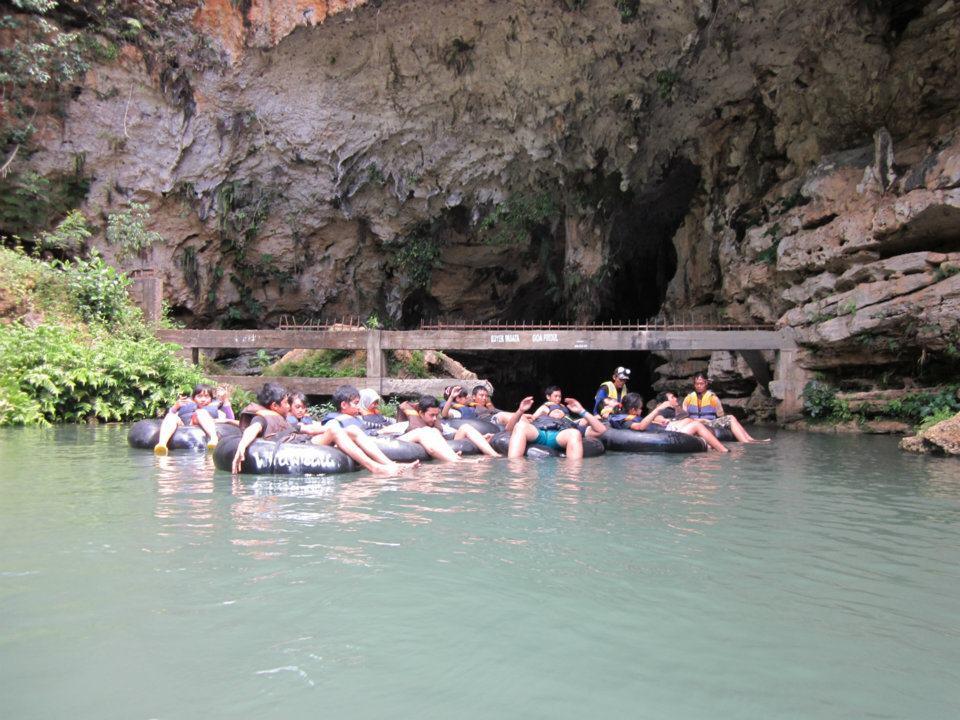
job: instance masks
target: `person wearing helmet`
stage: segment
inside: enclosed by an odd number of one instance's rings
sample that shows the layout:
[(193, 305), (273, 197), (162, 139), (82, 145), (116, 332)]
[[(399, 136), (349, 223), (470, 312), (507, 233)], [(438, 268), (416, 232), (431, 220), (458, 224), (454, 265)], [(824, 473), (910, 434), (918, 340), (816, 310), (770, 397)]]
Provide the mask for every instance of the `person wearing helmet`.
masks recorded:
[(605, 418), (620, 408), (622, 400), (628, 391), (626, 383), (630, 378), (631, 370), (619, 365), (612, 374), (612, 380), (603, 382), (596, 394), (593, 414)]

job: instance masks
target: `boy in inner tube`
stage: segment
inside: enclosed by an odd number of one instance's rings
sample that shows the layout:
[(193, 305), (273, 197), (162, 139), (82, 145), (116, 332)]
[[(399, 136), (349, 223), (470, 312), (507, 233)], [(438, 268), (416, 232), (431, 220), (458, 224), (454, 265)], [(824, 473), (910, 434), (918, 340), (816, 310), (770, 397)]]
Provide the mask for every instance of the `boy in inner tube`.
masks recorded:
[[(524, 417), (534, 405), (533, 397), (529, 396), (523, 399), (505, 428), (511, 433), (508, 449), (508, 458), (520, 458), (524, 456), (528, 443), (535, 443), (563, 451), (568, 459), (579, 459), (583, 458), (583, 437), (600, 437), (607, 429), (596, 416), (586, 411), (576, 399), (566, 398), (561, 405), (547, 409), (537, 417), (529, 420)], [(578, 416), (579, 420), (573, 421), (567, 413)], [(548, 407), (546, 403), (538, 411)], [(558, 387), (554, 393), (560, 394)], [(555, 394), (551, 393), (548, 398)]]
[(436, 398), (429, 395), (422, 395), (417, 403), (406, 401), (399, 406), (401, 416), (405, 416), (407, 420), (383, 427), (380, 431), (380, 436), (396, 436), (400, 440), (420, 444), (431, 457), (439, 460), (456, 462), (463, 459), (448, 444), (444, 436), (448, 435), (457, 440), (466, 439), (473, 443), (484, 456), (499, 457), (499, 453), (490, 446), (488, 438), (468, 424), (455, 429), (443, 423)]
[(316, 445), (335, 446), (371, 473), (384, 476), (394, 476), (408, 473), (417, 467), (420, 463), (398, 464), (386, 458), (371, 438), (349, 423), (359, 412), (359, 392), (350, 386), (342, 386), (334, 393), (334, 401), (339, 406), (343, 420), (335, 419), (324, 425), (314, 422), (292, 426), (287, 418), (290, 413), (290, 393), (282, 386), (276, 383), (266, 383), (258, 393), (257, 402), (247, 406), (240, 414), (241, 437), (234, 455), (231, 467), (234, 474), (239, 473), (248, 447), (259, 437), (280, 442), (312, 443)]

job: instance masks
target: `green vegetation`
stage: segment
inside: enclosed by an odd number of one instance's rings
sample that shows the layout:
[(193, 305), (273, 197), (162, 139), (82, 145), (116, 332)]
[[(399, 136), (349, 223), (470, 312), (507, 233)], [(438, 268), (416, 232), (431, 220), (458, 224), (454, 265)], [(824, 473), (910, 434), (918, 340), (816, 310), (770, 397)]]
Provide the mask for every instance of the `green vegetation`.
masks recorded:
[(621, 16), (621, 21), (625, 23), (634, 20), (637, 16), (639, 12), (639, 8), (640, 4), (639, 0), (615, 0), (615, 5)]
[(757, 260), (769, 264), (774, 264), (776, 263), (779, 244), (781, 239), (781, 229), (779, 223), (776, 223), (763, 233), (763, 237), (768, 237), (772, 239), (771, 245), (757, 255)]
[(957, 393), (960, 389), (960, 385), (950, 385), (936, 392), (929, 392), (911, 393), (898, 400), (891, 401), (884, 410), (884, 414), (898, 418), (904, 421), (923, 426), (931, 418), (938, 417), (942, 420), (952, 416), (960, 411), (960, 402), (957, 398)]
[(841, 422), (849, 420), (853, 417), (846, 402), (836, 396), (837, 390), (831, 385), (821, 381), (815, 380), (807, 383), (802, 393), (804, 404), (804, 413), (811, 418), (818, 420), (828, 420), (834, 422)]
[(0, 177), (0, 234), (16, 239), (31, 240), (39, 233), (50, 228), (56, 219), (63, 218), (85, 198), (89, 187), (89, 179), (85, 171), (85, 157), (81, 154), (74, 156), (74, 166), (71, 172), (56, 174), (46, 178), (32, 171), (12, 172), (5, 178)]
[[(239, 292), (240, 306), (229, 307), (225, 319), (227, 325), (242, 326), (261, 316), (264, 308), (254, 296), (254, 290), (271, 282), (285, 283), (294, 277), (292, 271), (276, 268), (272, 255), (264, 254), (255, 257), (250, 251), (268, 215), (273, 196), (257, 184), (247, 181), (224, 182), (217, 190), (216, 199), (219, 238), (223, 257), (232, 259), (233, 270), (229, 279)], [(222, 268), (213, 268), (211, 279), (210, 297), (215, 297), (216, 287), (223, 275)]]
[(146, 226), (150, 222), (149, 206), (143, 203), (131, 202), (128, 209), (119, 213), (110, 214), (107, 221), (106, 238), (109, 243), (118, 247), (118, 257), (122, 259), (127, 257), (138, 256), (142, 257), (153, 245), (164, 242), (162, 237), (158, 232), (146, 230)]
[(365, 370), (364, 361), (360, 354), (349, 351), (329, 350), (319, 350), (310, 353), (301, 360), (285, 362), (278, 365), (275, 371), (277, 375), (299, 377), (365, 377)]
[(0, 30), (11, 33), (15, 39), (0, 50), (0, 117), (2, 117), (3, 143), (6, 152), (12, 154), (31, 137), (35, 130), (33, 122), (37, 113), (37, 105), (50, 97), (59, 86), (77, 77), (89, 67), (84, 55), (84, 46), (79, 32), (64, 32), (46, 17), (58, 4), (53, 0), (12, 0), (14, 14), (7, 12), (0, 16)]
[(394, 353), (388, 353), (387, 359), (388, 371), (389, 375), (393, 377), (401, 377), (419, 379), (428, 378), (430, 375), (423, 351), (410, 351), (408, 359), (403, 359)]
[[(960, 400), (956, 399), (960, 385), (951, 385), (934, 392), (910, 393), (899, 399), (888, 402), (883, 407), (861, 410), (866, 414), (886, 417), (915, 425), (922, 429), (953, 416), (960, 411)], [(846, 400), (838, 396), (836, 388), (828, 383), (818, 380), (808, 382), (803, 391), (804, 413), (814, 420), (834, 422), (843, 422), (851, 420), (864, 420), (863, 415), (852, 413)]]
[(494, 245), (519, 245), (525, 242), (536, 227), (544, 224), (559, 215), (560, 207), (556, 197), (547, 191), (534, 194), (514, 194), (505, 202), (497, 206), (479, 223), (479, 233), (484, 242)]
[(71, 210), (52, 232), (43, 232), (38, 236), (36, 244), (39, 249), (59, 252), (68, 255), (75, 255), (81, 251), (85, 242), (91, 235), (84, 215), (78, 210)]
[(127, 279), (96, 256), (71, 262), (44, 263), (15, 250), (0, 248), (0, 308), (8, 318), (32, 317), (29, 325), (16, 321), (0, 326), (0, 425), (67, 422), (132, 420), (155, 415), (179, 395), (201, 380), (201, 372), (177, 356), (175, 346), (158, 342), (126, 295)]
[(409, 276), (413, 285), (417, 287), (429, 287), (433, 270), (439, 263), (440, 250), (438, 238), (427, 228), (420, 227), (408, 236), (404, 244), (397, 253), (396, 257), (399, 268)]
[(188, 391), (200, 378), (200, 372), (176, 358), (173, 346), (158, 342), (147, 328), (116, 334), (102, 327), (72, 328), (56, 324), (43, 324), (33, 328), (16, 323), (0, 327), (0, 425), (19, 424), (48, 424), (58, 422), (80, 422), (92, 419), (107, 421), (131, 420), (156, 415), (180, 393)]
[(78, 314), (84, 322), (102, 325), (109, 329), (123, 326), (137, 317), (139, 310), (131, 305), (127, 292), (130, 282), (125, 276), (106, 264), (100, 256), (95, 253), (88, 259), (79, 258), (71, 262), (60, 263), (59, 266), (63, 269), (69, 295)]
[(375, 164), (371, 164), (367, 169), (367, 181), (372, 184), (378, 186), (383, 186), (386, 182), (386, 178), (379, 166)]
[(779, 243), (779, 238), (776, 238), (771, 245), (757, 255), (757, 261), (772, 265), (776, 263)]
[(661, 99), (669, 99), (673, 88), (679, 78), (676, 72), (669, 70), (662, 70), (657, 73), (656, 78), (658, 89), (658, 94)]
[(940, 408), (923, 419), (917, 427), (918, 432), (921, 432), (941, 422), (951, 419), (956, 415), (956, 411), (945, 408)]
[(943, 262), (934, 272), (934, 281), (939, 282), (960, 273), (960, 265), (947, 262)]

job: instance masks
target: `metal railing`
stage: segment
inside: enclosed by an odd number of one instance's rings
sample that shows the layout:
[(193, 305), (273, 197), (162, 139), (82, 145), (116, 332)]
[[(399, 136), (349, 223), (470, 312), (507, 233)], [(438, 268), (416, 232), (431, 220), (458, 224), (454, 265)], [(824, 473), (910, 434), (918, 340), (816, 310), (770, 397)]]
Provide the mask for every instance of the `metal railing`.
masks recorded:
[[(520, 322), (488, 321), (473, 322), (467, 321), (422, 321), (418, 329), (432, 331), (471, 331), (475, 330), (488, 331), (659, 331), (667, 330), (688, 331), (775, 331), (779, 328), (773, 323), (741, 324), (726, 322), (704, 322), (691, 319), (685, 320), (659, 316), (643, 321), (612, 321), (596, 323), (565, 323), (524, 321)], [(315, 331), (333, 331), (340, 330), (351, 331), (370, 329), (359, 316), (350, 316), (331, 321), (312, 319), (299, 320), (296, 316), (282, 315), (276, 328), (280, 330)]]

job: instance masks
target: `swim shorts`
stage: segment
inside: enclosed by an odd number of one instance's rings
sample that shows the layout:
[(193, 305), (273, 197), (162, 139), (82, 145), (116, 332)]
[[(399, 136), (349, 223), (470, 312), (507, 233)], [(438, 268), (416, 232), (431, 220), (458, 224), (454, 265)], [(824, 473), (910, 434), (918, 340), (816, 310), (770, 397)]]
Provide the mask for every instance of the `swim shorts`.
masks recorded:
[(537, 437), (534, 441), (534, 443), (558, 450), (562, 449), (557, 441), (557, 437), (561, 430), (546, 430), (538, 429), (538, 433)]

